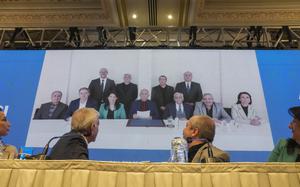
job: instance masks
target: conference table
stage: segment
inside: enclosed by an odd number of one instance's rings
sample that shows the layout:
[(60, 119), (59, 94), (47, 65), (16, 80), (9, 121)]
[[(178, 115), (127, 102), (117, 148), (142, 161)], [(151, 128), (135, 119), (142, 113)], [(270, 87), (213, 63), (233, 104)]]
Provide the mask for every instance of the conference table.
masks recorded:
[(14, 160), (0, 160), (0, 186), (3, 187), (300, 187), (300, 165), (295, 163), (212, 163), (202, 164), (180, 163), (155, 163), (139, 162), (135, 163), (131, 162), (106, 162), (73, 160), (63, 161)]
[[(186, 125), (186, 121), (172, 121), (173, 127), (150, 127), (141, 126), (135, 127), (127, 126), (128, 120), (105, 120), (101, 119), (100, 122), (99, 133), (95, 142), (89, 144), (89, 148), (96, 149), (123, 149), (146, 150), (170, 150), (171, 146), (171, 140), (175, 137), (182, 137), (182, 131)], [(274, 147), (269, 123), (264, 123), (259, 126), (254, 126), (247, 124), (237, 124), (232, 121), (228, 123), (217, 124), (216, 131), (216, 135), (214, 141), (214, 145), (224, 150), (231, 151), (271, 151)], [(58, 120), (32, 120), (29, 129), (27, 136), (26, 145), (28, 147), (43, 147), (51, 137), (58, 136), (70, 131), (70, 121)], [(166, 119), (165, 124), (169, 124)], [(54, 145), (55, 141), (50, 144)]]

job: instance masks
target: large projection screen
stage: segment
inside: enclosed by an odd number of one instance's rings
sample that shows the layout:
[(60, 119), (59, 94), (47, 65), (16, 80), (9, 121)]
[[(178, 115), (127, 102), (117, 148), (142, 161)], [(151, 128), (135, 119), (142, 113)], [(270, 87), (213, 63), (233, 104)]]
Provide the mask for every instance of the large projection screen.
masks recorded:
[[(122, 82), (124, 73), (130, 73), (132, 77), (132, 82), (138, 85), (138, 90), (145, 88), (151, 92), (151, 88), (158, 85), (158, 76), (165, 75), (168, 79), (167, 84), (174, 87), (179, 82), (183, 81), (183, 72), (190, 71), (193, 75), (193, 81), (200, 83), (203, 93), (212, 93), (215, 102), (222, 103), (223, 107), (230, 108), (237, 102), (237, 96), (239, 92), (245, 91), (250, 93), (252, 98), (252, 105), (262, 122), (260, 126), (255, 126), (247, 124), (237, 124), (233, 121), (218, 124), (214, 144), (218, 147), (229, 152), (233, 161), (266, 161), (269, 153), (280, 138), (289, 136), (288, 129), (282, 128), (285, 132), (278, 133), (275, 119), (274, 98), (276, 93), (269, 92), (273, 90), (278, 91), (275, 87), (281, 85), (288, 86), (294, 82), (293, 77), (284, 77), (289, 84), (275, 82), (278, 77), (271, 73), (271, 69), (280, 66), (284, 67), (275, 56), (289, 51), (277, 52), (271, 51), (237, 50), (176, 50), (166, 49), (162, 50), (156, 49), (147, 50), (121, 49), (118, 50), (63, 50), (41, 51), (12, 51), (9, 58), (15, 58), (12, 53), (21, 53), (36, 63), (28, 64), (36, 67), (33, 81), (27, 83), (32, 90), (30, 94), (31, 103), (27, 100), (28, 110), (23, 123), (23, 130), (18, 131), (18, 128), (13, 128), (14, 132), (10, 134), (6, 140), (13, 140), (12, 136), (22, 136), (15, 143), (20, 146), (32, 147), (38, 151), (44, 146), (51, 137), (61, 135), (70, 130), (70, 121), (60, 120), (33, 120), (34, 114), (41, 104), (49, 102), (51, 93), (55, 90), (59, 90), (63, 92), (62, 102), (68, 104), (73, 100), (78, 98), (78, 89), (84, 87), (88, 87), (90, 81), (99, 77), (99, 68), (107, 68), (109, 78), (114, 80), (117, 84)], [(91, 158), (97, 160), (132, 161), (168, 161), (171, 140), (175, 137), (182, 136), (182, 130), (185, 126), (186, 121), (182, 120), (177, 123), (174, 128), (162, 127), (126, 127), (128, 119), (118, 120), (105, 120), (101, 119), (99, 132), (97, 140), (89, 145)], [(285, 110), (281, 109), (285, 118), (283, 126), (291, 119), (286, 115), (287, 108), (297, 104), (298, 99), (284, 102)], [(1, 107), (11, 116), (14, 108), (18, 107), (21, 103), (14, 105), (0, 100)], [(300, 69), (300, 63), (293, 62), (291, 57), (292, 70)], [(299, 52), (290, 51), (291, 55), (300, 55)], [(15, 68), (22, 68), (23, 63), (18, 64)], [(10, 71), (14, 71), (13, 67), (5, 66)], [(293, 93), (293, 89), (288, 89), (287, 94)], [(6, 51), (2, 51), (1, 55), (7, 55)], [(31, 56), (40, 56), (38, 60)], [(281, 103), (281, 98), (277, 98), (277, 102)], [(23, 59), (11, 59), (17, 61)]]

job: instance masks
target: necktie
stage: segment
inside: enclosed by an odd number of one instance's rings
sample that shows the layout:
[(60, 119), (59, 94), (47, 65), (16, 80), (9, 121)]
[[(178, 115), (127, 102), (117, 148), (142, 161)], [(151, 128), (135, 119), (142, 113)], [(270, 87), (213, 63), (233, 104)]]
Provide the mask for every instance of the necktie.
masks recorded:
[(102, 80), (101, 83), (101, 91), (104, 91), (104, 80)]
[(191, 91), (190, 90), (190, 85), (191, 84), (187, 83), (186, 88), (187, 88), (187, 92)]
[(180, 104), (178, 108), (178, 111), (176, 113), (176, 118), (177, 116), (180, 120), (181, 119), (185, 118), (185, 114), (182, 109), (182, 104)]

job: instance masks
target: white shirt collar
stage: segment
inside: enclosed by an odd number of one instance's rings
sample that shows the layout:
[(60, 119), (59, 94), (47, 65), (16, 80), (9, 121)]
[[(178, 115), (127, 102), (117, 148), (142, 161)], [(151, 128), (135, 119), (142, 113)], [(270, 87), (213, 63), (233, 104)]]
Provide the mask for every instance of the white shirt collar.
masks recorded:
[[(176, 105), (176, 109), (178, 112), (179, 108), (179, 104), (175, 103)], [(184, 112), (184, 108), (182, 103), (181, 105), (180, 103), (182, 112)]]
[(82, 104), (79, 100), (79, 109), (87, 107), (86, 106), (87, 101), (86, 101), (83, 103)]

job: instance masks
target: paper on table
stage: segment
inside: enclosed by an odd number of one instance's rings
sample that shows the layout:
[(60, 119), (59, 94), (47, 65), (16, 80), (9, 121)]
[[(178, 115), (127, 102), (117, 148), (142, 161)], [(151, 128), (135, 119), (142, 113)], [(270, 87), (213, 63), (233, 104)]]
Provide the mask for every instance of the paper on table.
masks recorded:
[(146, 111), (137, 111), (137, 117), (140, 118), (144, 118), (142, 119), (149, 118), (150, 118), (150, 110)]

